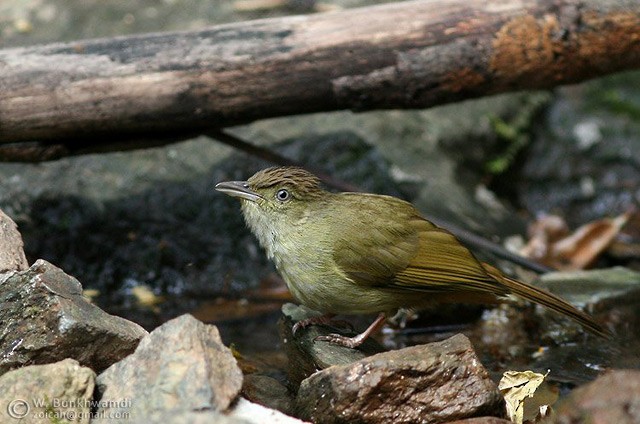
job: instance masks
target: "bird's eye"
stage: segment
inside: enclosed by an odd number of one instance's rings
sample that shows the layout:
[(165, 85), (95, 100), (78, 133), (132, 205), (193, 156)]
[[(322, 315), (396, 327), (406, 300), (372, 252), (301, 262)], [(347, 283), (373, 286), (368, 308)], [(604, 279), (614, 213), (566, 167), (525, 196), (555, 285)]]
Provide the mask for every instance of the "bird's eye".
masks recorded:
[(276, 195), (276, 199), (282, 202), (284, 202), (290, 199), (290, 194), (288, 190), (284, 189), (281, 189), (277, 191)]

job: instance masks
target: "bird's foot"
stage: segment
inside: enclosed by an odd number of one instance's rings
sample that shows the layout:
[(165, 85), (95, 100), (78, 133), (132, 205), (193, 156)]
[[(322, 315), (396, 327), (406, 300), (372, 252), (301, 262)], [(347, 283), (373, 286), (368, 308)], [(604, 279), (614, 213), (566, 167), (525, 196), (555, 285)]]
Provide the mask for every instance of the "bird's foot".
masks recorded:
[(318, 336), (314, 338), (314, 341), (324, 341), (338, 345), (353, 349), (361, 345), (366, 339), (368, 335), (364, 333), (359, 334), (353, 337), (349, 337), (333, 333), (331, 334)]
[(349, 337), (336, 334), (323, 335), (315, 337), (313, 341), (325, 341), (349, 348), (355, 348), (359, 346), (371, 335), (380, 329), (386, 320), (385, 314), (381, 313), (371, 325), (363, 332), (353, 337)]
[(292, 332), (294, 336), (298, 330), (306, 328), (307, 326), (314, 325), (322, 324), (335, 326), (340, 327), (346, 327), (353, 330), (352, 326), (349, 322), (342, 320), (335, 320), (331, 319), (336, 315), (334, 314), (326, 314), (317, 316), (304, 319), (297, 322), (293, 325)]

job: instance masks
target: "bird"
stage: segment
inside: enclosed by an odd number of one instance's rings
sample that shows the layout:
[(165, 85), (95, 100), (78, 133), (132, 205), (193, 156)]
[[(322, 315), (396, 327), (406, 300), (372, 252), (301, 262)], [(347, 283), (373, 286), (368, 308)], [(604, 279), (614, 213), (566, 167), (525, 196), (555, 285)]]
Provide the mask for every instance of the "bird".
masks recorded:
[(537, 303), (576, 321), (590, 332), (607, 338), (611, 334), (590, 316), (554, 294), (506, 275), (492, 265), (481, 261), (450, 232), (425, 219), (411, 203), (392, 196), (352, 192), (330, 192), (322, 188), (320, 179), (303, 168), (287, 166), (267, 168), (259, 171), (245, 181), (227, 181), (216, 184), (215, 190), (241, 200), (242, 213), (246, 224), (272, 261), (296, 301), (323, 314), (295, 323), (294, 332), (309, 325), (329, 322), (335, 315), (378, 314), (373, 323), (364, 331), (352, 337), (335, 334), (319, 336), (315, 338), (355, 349), (382, 326), (387, 318), (401, 308), (419, 309), (445, 303), (497, 303), (512, 295)]

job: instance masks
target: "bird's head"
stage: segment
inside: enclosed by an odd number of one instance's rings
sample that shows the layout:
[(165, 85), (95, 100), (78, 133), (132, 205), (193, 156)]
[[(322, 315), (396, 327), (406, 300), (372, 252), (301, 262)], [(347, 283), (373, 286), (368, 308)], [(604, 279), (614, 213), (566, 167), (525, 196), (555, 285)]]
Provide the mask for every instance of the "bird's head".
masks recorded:
[(240, 199), (245, 220), (255, 234), (266, 231), (267, 229), (281, 231), (307, 218), (310, 203), (321, 199), (326, 192), (320, 186), (320, 181), (316, 176), (301, 168), (295, 167), (272, 167), (259, 171), (246, 181), (237, 181), (221, 182), (216, 185), (215, 189), (226, 194)]

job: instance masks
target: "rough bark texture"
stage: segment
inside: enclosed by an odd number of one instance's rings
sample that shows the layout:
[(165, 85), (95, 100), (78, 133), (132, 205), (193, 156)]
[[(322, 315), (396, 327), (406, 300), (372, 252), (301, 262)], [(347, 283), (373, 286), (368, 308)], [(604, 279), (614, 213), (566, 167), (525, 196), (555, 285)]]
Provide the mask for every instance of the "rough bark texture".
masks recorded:
[(45, 142), (30, 152), (3, 145), (4, 154), (56, 157), (97, 145), (138, 138), (136, 144), (159, 144), (213, 129), (269, 117), (342, 109), (420, 108), (488, 94), (521, 89), (549, 87), (640, 66), (640, 3), (632, 0), (433, 0), (400, 2), (340, 12), (269, 19), (213, 27), (203, 31), (144, 35), (4, 50), (0, 52), (0, 144), (30, 141)]

